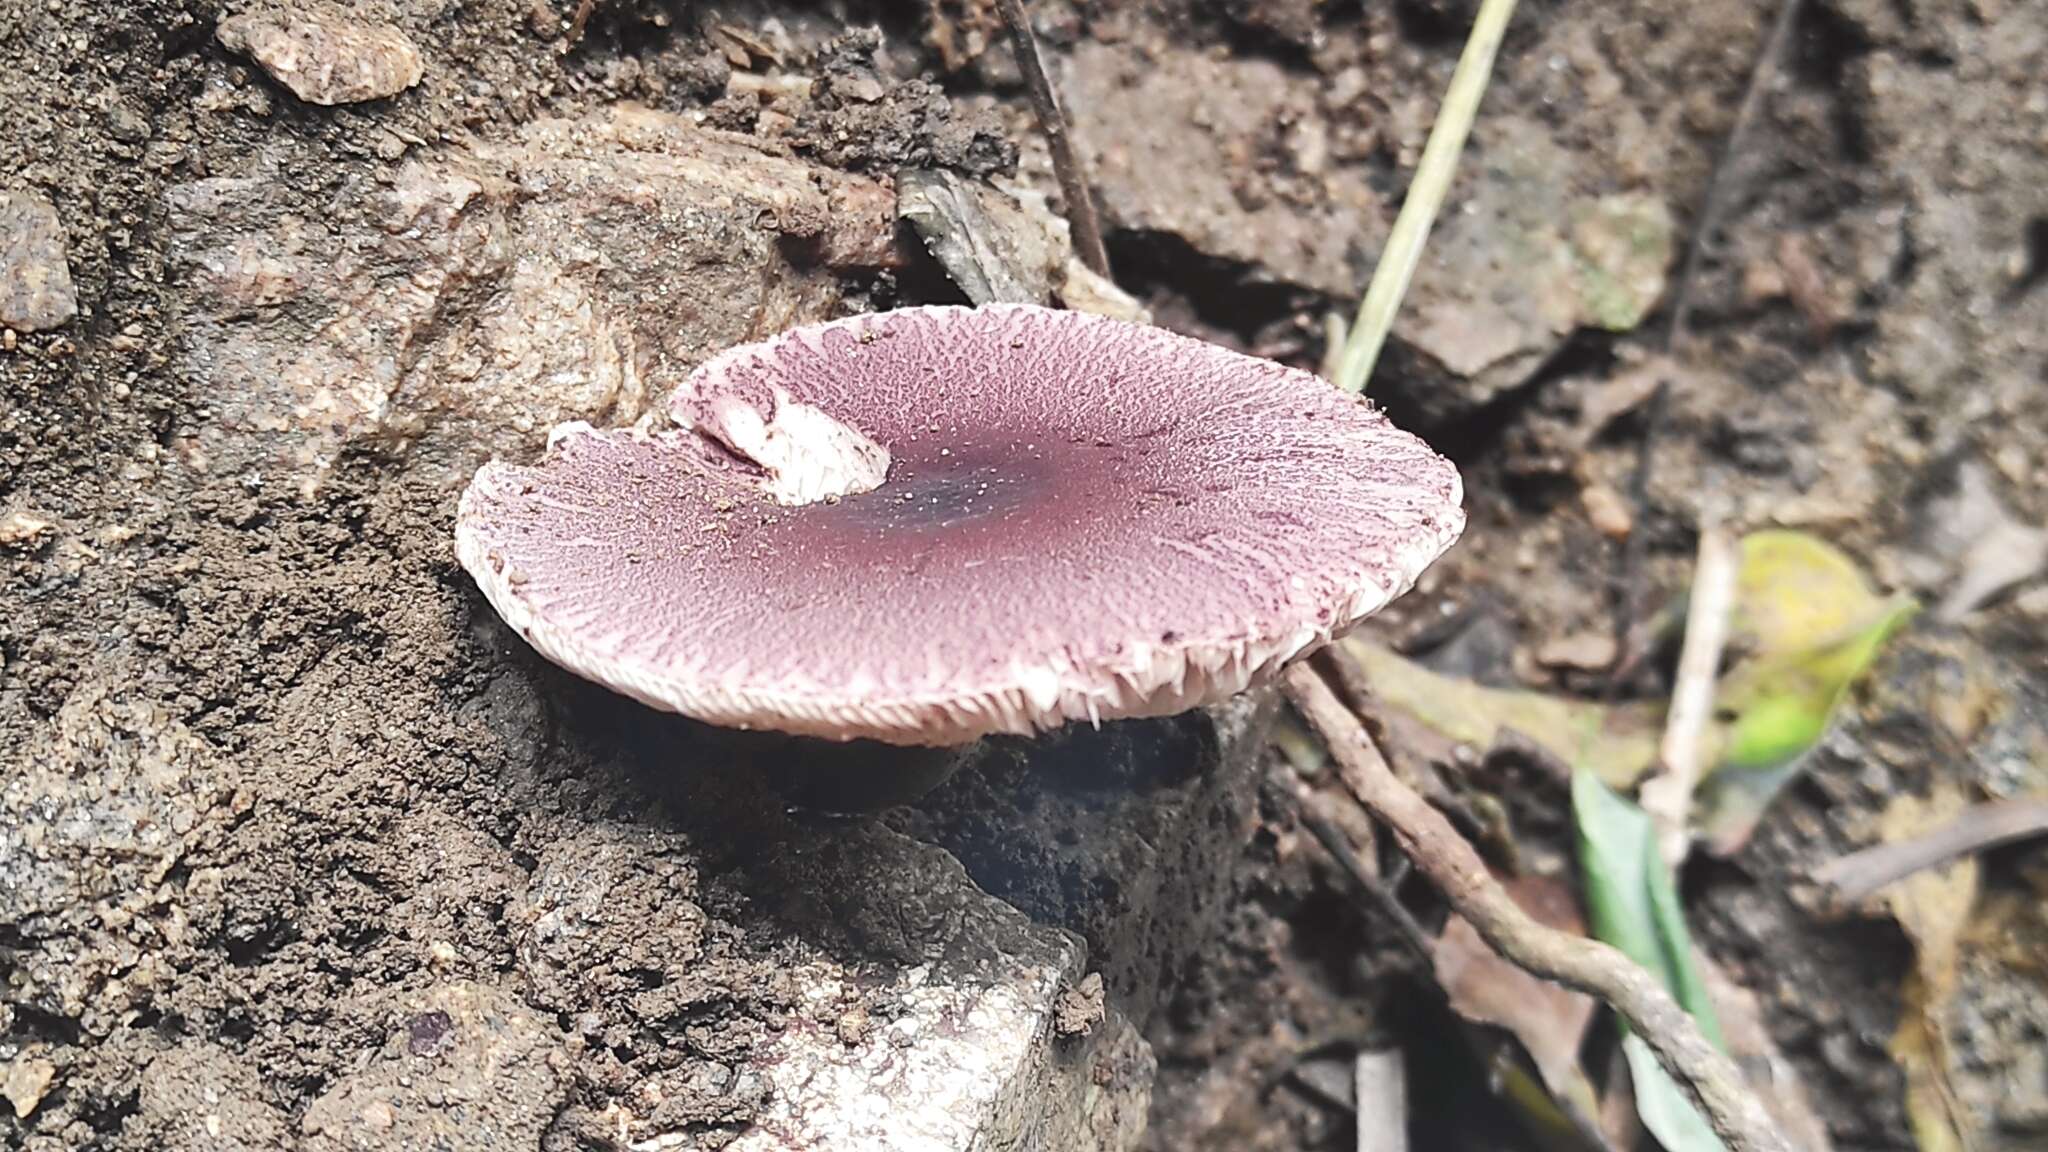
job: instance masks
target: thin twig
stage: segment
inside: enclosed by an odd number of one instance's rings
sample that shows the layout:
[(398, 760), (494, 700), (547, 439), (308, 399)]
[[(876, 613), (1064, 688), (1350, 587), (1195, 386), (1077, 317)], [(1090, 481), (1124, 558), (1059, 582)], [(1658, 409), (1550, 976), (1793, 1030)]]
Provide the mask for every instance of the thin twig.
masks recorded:
[[(1800, 0), (1782, 0), (1775, 22), (1754, 63), (1738, 111), (1715, 162), (1688, 240), (1681, 268), (1673, 284), (1667, 327), (1662, 334), (1662, 352), (1674, 354), (1689, 336), (1691, 298), (1707, 248), (1737, 185), (1736, 161), (1763, 106), (1764, 98), (1796, 24)], [(1668, 418), (1670, 380), (1660, 380), (1647, 415), (1630, 494), (1636, 524), (1621, 559), (1616, 629), (1617, 661), (1609, 676), (1606, 695), (1611, 698), (1645, 655), (1631, 641), (1631, 631), (1640, 616), (1640, 592), (1648, 539), (1642, 528), (1649, 505), (1649, 484), (1654, 448)]]
[(1638, 803), (1657, 825), (1660, 850), (1666, 864), (1675, 871), (1690, 853), (1690, 813), (1693, 795), (1703, 774), (1702, 741), (1713, 712), (1720, 663), (1726, 648), (1737, 587), (1740, 551), (1716, 508), (1703, 510), (1697, 557), (1673, 695), (1660, 748), (1661, 771), (1640, 786)]
[(1470, 130), (1515, 5), (1515, 0), (1483, 0), (1404, 199), (1364, 296), (1332, 382), (1348, 393), (1360, 393), (1371, 375), (1452, 180), (1456, 163)]
[(1347, 786), (1397, 837), (1407, 853), (1441, 890), (1449, 903), (1505, 958), (1533, 973), (1604, 1000), (1646, 1041), (1680, 1085), (1686, 1089), (1731, 1152), (1793, 1152), (1755, 1094), (1747, 1089), (1735, 1064), (1703, 1035), (1696, 1023), (1652, 975), (1607, 944), (1545, 927), (1526, 914), (1491, 876), (1475, 850), (1458, 835), (1446, 819), (1396, 778), (1365, 729), (1312, 667), (1297, 664), (1283, 678), (1288, 697), (1329, 746)]
[(1671, 386), (1669, 380), (1659, 380), (1645, 405), (1642, 430), (1628, 492), (1633, 519), (1630, 530), (1621, 551), (1614, 588), (1614, 617), (1615, 661), (1608, 674), (1602, 697), (1612, 701), (1642, 658), (1635, 640), (1636, 621), (1642, 618), (1649, 535), (1647, 524), (1654, 459), (1669, 414)]
[[(1380, 916), (1395, 927), (1400, 942), (1422, 970), (1438, 977), (1429, 984), (1449, 1006), (1449, 991), (1442, 983), (1436, 957), (1436, 942), (1396, 896), (1402, 881), (1411, 868), (1404, 854), (1386, 874), (1378, 875), (1333, 814), (1329, 798), (1295, 773), (1282, 769), (1283, 783), (1297, 802), (1297, 817), (1355, 884), (1367, 914)], [(1582, 1114), (1573, 1100), (1562, 1096), (1555, 1101), (1590, 1148), (1613, 1152), (1595, 1120)], [(1359, 819), (1370, 821), (1361, 811)]]
[(1373, 875), (1349, 840), (1332, 819), (1321, 810), (1326, 801), (1295, 774), (1288, 772), (1291, 782), (1289, 786), (1297, 805), (1297, 815), (1301, 822), (1365, 895), (1373, 911), (1393, 925), (1402, 944), (1427, 972), (1434, 967), (1434, 947), (1430, 936), (1382, 879)]
[(1664, 345), (1675, 353), (1688, 334), (1691, 294), (1706, 248), (1735, 187), (1735, 159), (1739, 156), (1760, 110), (1778, 61), (1783, 57), (1795, 24), (1801, 0), (1783, 0), (1766, 44), (1757, 59), (1736, 116), (1711, 175), (1708, 188), (1689, 238), (1685, 256), (1674, 290)]
[[(1377, 718), (1373, 712), (1375, 695), (1370, 674), (1345, 643), (1339, 642), (1320, 649), (1312, 657), (1320, 672), (1338, 693), (1341, 700), (1365, 722), (1371, 725)], [(1369, 732), (1378, 740), (1386, 737), (1384, 730), (1373, 729)]]
[(1919, 837), (1875, 846), (1837, 858), (1814, 871), (1814, 880), (1831, 887), (1836, 898), (1852, 904), (1909, 875), (1965, 855), (2048, 834), (2048, 799), (2018, 799), (1974, 805), (1945, 825)]
[(1023, 78), (1034, 113), (1046, 137), (1056, 175), (1066, 206), (1075, 253), (1089, 269), (1108, 279), (1110, 270), (1099, 219), (1064, 117), (1044, 69), (1035, 36), (1022, 0), (996, 0), (996, 5), (1010, 33), (1016, 62)]

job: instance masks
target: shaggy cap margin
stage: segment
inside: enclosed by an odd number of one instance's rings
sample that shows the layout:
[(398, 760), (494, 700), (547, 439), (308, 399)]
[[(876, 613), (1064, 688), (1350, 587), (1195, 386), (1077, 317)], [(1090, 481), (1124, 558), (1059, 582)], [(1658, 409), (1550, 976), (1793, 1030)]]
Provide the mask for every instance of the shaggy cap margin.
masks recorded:
[(1239, 693), (1335, 638), (1406, 591), (1463, 530), (1462, 487), (1455, 468), (1369, 406), (1312, 375), (1142, 325), (1027, 306), (913, 308), (810, 326), (725, 353), (697, 369), (669, 403), (670, 431), (598, 431), (578, 422), (557, 428), (539, 465), (486, 464), (461, 499), (456, 553), (500, 615), (549, 660), (649, 705), (727, 727), (913, 745), (957, 745), (991, 733), (1026, 734), (1071, 722), (1172, 714)]

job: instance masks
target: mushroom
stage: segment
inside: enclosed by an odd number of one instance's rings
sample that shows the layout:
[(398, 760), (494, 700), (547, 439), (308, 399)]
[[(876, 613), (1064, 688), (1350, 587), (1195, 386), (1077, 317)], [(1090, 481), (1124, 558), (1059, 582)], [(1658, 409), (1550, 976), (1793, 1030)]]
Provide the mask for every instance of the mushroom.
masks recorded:
[(539, 464), (483, 466), (460, 501), (456, 552), (501, 616), (550, 661), (645, 703), (717, 725), (831, 740), (956, 749), (991, 733), (1027, 734), (1075, 721), (1174, 714), (1261, 683), (1400, 595), (1458, 536), (1464, 520), (1456, 468), (1372, 407), (1307, 373), (1144, 325), (1025, 305), (909, 308), (804, 327), (723, 353), (694, 371), (669, 400), (662, 425), (604, 431), (576, 422), (556, 429)]

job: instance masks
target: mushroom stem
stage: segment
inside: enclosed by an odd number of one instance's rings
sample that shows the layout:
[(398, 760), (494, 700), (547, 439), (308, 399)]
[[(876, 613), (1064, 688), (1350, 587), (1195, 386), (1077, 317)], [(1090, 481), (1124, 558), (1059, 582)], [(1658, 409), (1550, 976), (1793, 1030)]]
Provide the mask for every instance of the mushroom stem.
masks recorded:
[(979, 742), (947, 747), (898, 746), (870, 740), (834, 741), (757, 732), (736, 735), (743, 755), (755, 762), (770, 788), (793, 807), (834, 815), (868, 815), (914, 802), (949, 779), (980, 747)]
[(1032, 27), (1022, 0), (997, 0), (996, 4), (1011, 36), (1015, 58), (1041, 129), (1045, 134), (1070, 223), (1074, 252), (1090, 270), (1106, 278), (1110, 276), (1109, 262), (1096, 210), (1063, 116), (1041, 61)]

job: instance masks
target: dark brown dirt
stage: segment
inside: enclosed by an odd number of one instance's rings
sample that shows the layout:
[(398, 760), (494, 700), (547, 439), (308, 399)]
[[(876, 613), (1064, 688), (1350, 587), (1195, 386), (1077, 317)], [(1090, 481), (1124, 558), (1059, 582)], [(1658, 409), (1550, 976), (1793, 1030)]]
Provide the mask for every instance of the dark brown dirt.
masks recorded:
[[(573, 44), (569, 0), (378, 4), (428, 58), (421, 86), (390, 101), (309, 108), (213, 39), (223, 6), (204, 0), (0, 0), (0, 189), (45, 195), (64, 220), (79, 319), (0, 353), (0, 508), (50, 525), (0, 540), (0, 1065), (23, 1069), (0, 1145), (37, 1149), (342, 1146), (424, 1147), (446, 1133), (374, 1127), (413, 1093), (462, 1103), (465, 1124), (519, 1147), (613, 1147), (619, 1102), (662, 1092), (651, 1122), (717, 1139), (746, 1125), (764, 1091), (735, 1069), (792, 1010), (789, 939), (850, 966), (923, 955), (916, 927), (946, 920), (877, 874), (870, 887), (915, 916), (805, 898), (824, 874), (860, 873), (858, 832), (792, 818), (688, 724), (649, 715), (546, 667), (511, 639), (452, 563), (452, 495), (385, 454), (350, 450), (316, 499), (192, 467), (177, 447), (213, 418), (180, 358), (185, 284), (169, 262), (169, 187), (244, 171), (261, 152), (290, 171), (288, 211), (315, 222), (380, 164), (626, 100), (696, 114), (852, 170), (933, 162), (1049, 182), (983, 4), (934, 1), (941, 25), (892, 8), (878, 64), (842, 45), (799, 115), (733, 83), (736, 56), (798, 66), (871, 11), (862, 6), (602, 0)], [(1653, 600), (1682, 580), (1701, 491), (1720, 486), (1750, 521), (1804, 524), (1843, 542), (1902, 584), (1919, 485), (1958, 453), (1989, 463), (2003, 498), (2035, 525), (2048, 515), (2048, 312), (2041, 1), (1811, 2), (1727, 224), (1696, 293), (1699, 370), (1682, 381), (1646, 516)], [(1168, 828), (1107, 859), (1075, 848), (1116, 823), (1126, 796), (1076, 769), (1002, 753), (905, 820), (1032, 914), (1089, 935), (1119, 1001), (1146, 1015), (1161, 1059), (1154, 1147), (1344, 1147), (1343, 1113), (1283, 1083), (1291, 1061), (1399, 1021), (1372, 925), (1269, 790), (1186, 774), (1201, 738), (1171, 729), (1140, 748), (1084, 749), (1128, 769), (1118, 787), (1186, 791), (1183, 818), (1234, 820), (1240, 860), (1181, 860)], [(1472, 5), (1173, 0), (1039, 5), (1054, 57), (1115, 54), (1119, 80), (1201, 78), (1209, 101), (1260, 116), (1201, 125), (1229, 170), (1186, 227), (1111, 219), (1118, 268), (1177, 327), (1312, 364), (1323, 312), (1374, 256)], [(1842, 1147), (1907, 1149), (1898, 1073), (1884, 1054), (1905, 954), (1895, 928), (1822, 918), (1786, 893), (1889, 794), (1944, 770), (1993, 795), (2033, 782), (1904, 740), (1873, 765), (1862, 744), (1928, 712), (1950, 666), (2037, 667), (2048, 601), (2022, 589), (1884, 690), (1738, 861), (1691, 875), (1708, 949), (1767, 994), (1773, 1030), (1807, 1076)], [(1502, 604), (1488, 677), (1544, 681), (1526, 654), (1544, 639), (1607, 626), (1610, 543), (1592, 524), (1589, 490), (1625, 491), (1638, 418), (1588, 428), (1614, 377), (1652, 343), (1641, 333), (1568, 338), (1531, 380), (1472, 404), (1446, 402), (1398, 347), (1378, 394), (1397, 414), (1419, 416), (1467, 469), (1474, 528), (1387, 628), (1416, 634), (1448, 607)], [(1550, 134), (1579, 192), (1648, 192), (1688, 220), (1769, 17), (1754, 5), (1643, 0), (1619, 5), (1523, 5), (1469, 171), (1533, 128)], [(2019, 1078), (2044, 1017), (2021, 983), (1973, 974), (1985, 1026), (1968, 1038), (1977, 1065)], [(1112, 927), (1134, 895), (1104, 880), (1175, 859), (1205, 914), (1169, 927)], [(892, 298), (887, 280), (846, 284), (849, 300)], [(493, 1081), (413, 1072), (492, 1066)], [(1138, 173), (1179, 195), (1171, 167)]]

